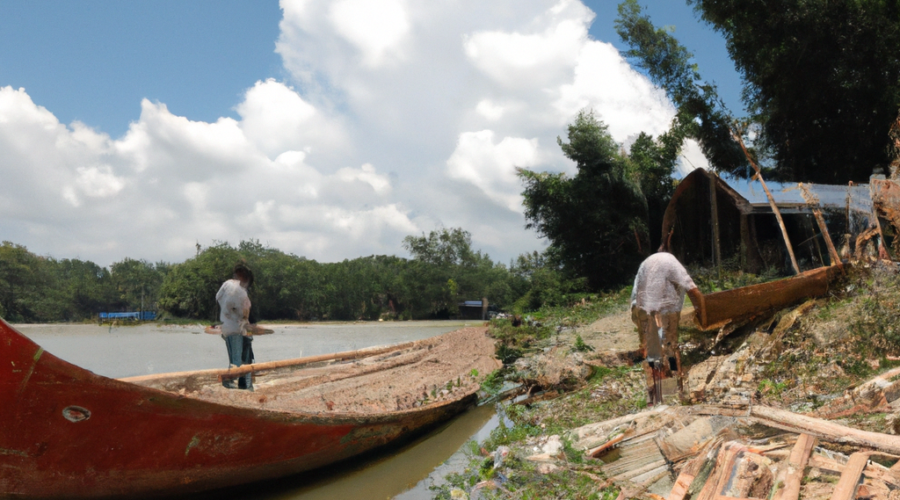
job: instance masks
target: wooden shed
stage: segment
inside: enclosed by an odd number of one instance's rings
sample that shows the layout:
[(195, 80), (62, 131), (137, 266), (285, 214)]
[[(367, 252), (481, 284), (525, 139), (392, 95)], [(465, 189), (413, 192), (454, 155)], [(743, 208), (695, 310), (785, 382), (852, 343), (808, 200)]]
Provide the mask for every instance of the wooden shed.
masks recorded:
[[(722, 262), (755, 274), (766, 268), (775, 268), (790, 274), (792, 266), (784, 239), (770, 201), (757, 182), (744, 180), (743, 193), (714, 173), (696, 168), (680, 182), (667, 207), (662, 224), (662, 246), (686, 264), (714, 265)], [(787, 184), (769, 183), (774, 203), (781, 215), (797, 260), (802, 270), (831, 264), (824, 236), (813, 215), (814, 210), (821, 211), (829, 234), (835, 245), (841, 245), (845, 234), (856, 235), (868, 229), (873, 222), (871, 197), (868, 185), (837, 186), (793, 183)]]

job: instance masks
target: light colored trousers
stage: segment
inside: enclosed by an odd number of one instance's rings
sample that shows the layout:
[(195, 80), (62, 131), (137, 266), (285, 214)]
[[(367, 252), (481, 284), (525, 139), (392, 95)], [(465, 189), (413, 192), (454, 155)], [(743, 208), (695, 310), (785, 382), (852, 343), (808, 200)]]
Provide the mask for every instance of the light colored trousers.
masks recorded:
[(637, 327), (640, 338), (640, 349), (644, 357), (643, 366), (647, 378), (649, 405), (677, 401), (683, 388), (683, 381), (678, 343), (678, 326), (680, 319), (680, 312), (668, 313), (648, 312), (636, 307), (632, 307), (632, 319)]

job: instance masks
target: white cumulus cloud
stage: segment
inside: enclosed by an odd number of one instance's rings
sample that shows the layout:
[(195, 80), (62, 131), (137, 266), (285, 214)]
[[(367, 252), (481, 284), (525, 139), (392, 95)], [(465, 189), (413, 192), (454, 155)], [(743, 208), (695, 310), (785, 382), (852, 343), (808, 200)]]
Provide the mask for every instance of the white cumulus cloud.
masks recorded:
[(521, 212), (521, 199), (517, 185), (516, 168), (533, 168), (539, 163), (538, 144), (537, 139), (529, 139), (505, 137), (498, 143), (494, 143), (494, 132), (489, 129), (477, 132), (467, 132), (460, 135), (457, 147), (447, 162), (448, 172), (451, 177), (470, 182), (479, 188), (490, 198), (497, 201), (511, 211)]
[(402, 43), (410, 29), (408, 15), (402, 2), (398, 0), (339, 0), (331, 5), (329, 13), (330, 20), (338, 33), (354, 45), (363, 54), (363, 62), (368, 66), (377, 66), (386, 60), (389, 55), (400, 56), (402, 52)]
[(402, 237), (429, 231), (438, 225), (468, 229), (477, 247), (504, 261), (544, 245), (533, 231), (525, 230), (516, 167), (571, 172), (575, 166), (563, 156), (556, 141), (581, 108), (592, 108), (608, 125), (615, 139), (624, 143), (642, 131), (656, 135), (665, 130), (675, 112), (663, 93), (633, 69), (611, 45), (587, 35), (595, 14), (578, 0), (517, 0), (434, 2), (411, 0), (281, 0), (283, 14), (276, 49), (285, 64), (282, 81), (261, 76), (233, 105), (237, 115), (208, 122), (172, 113), (164, 102), (140, 101), (140, 114), (119, 139), (79, 123), (63, 124), (22, 89), (0, 86), (0, 230), (5, 238), (54, 256), (90, 258), (104, 265), (126, 257), (179, 261), (194, 254), (195, 245), (252, 238), (292, 253), (326, 261), (373, 254), (402, 254)]

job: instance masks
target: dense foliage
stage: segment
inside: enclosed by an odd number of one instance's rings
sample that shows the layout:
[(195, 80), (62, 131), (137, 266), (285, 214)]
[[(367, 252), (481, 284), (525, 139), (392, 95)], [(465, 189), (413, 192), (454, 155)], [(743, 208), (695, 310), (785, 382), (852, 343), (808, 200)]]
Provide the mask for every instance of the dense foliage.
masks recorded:
[(162, 263), (152, 264), (147, 262), (128, 259), (115, 263), (108, 269), (99, 266), (92, 262), (75, 259), (58, 260), (33, 254), (23, 246), (4, 241), (0, 246), (0, 317), (14, 322), (73, 321), (91, 318), (101, 311), (140, 310), (143, 302), (146, 310), (154, 309), (159, 286), (169, 269), (169, 265)]
[(708, 23), (725, 37), (729, 53), (745, 82), (743, 97), (756, 122), (762, 125), (762, 144), (769, 148), (776, 163), (778, 176), (788, 180), (827, 183), (866, 182), (876, 167), (879, 171), (886, 163), (887, 132), (900, 104), (900, 59), (895, 51), (900, 41), (900, 2), (893, 0), (783, 0), (776, 2), (760, 0), (688, 0)]
[(692, 54), (674, 38), (670, 30), (655, 27), (636, 0), (627, 0), (618, 6), (619, 16), (615, 22), (617, 33), (631, 48), (624, 54), (639, 68), (643, 69), (654, 82), (664, 88), (678, 111), (671, 128), (661, 141), (670, 149), (679, 149), (684, 138), (692, 138), (698, 141), (705, 156), (714, 169), (740, 176), (746, 174), (747, 162), (741, 149), (731, 138), (734, 120), (719, 98), (715, 85), (702, 80), (696, 65), (690, 63)]
[(528, 228), (532, 228), (551, 241), (546, 254), (548, 268), (555, 263), (568, 279), (568, 289), (577, 288), (578, 280), (586, 280), (587, 289), (596, 291), (610, 288), (632, 279), (641, 260), (658, 246), (663, 212), (675, 187), (671, 176), (681, 144), (667, 136), (656, 139), (642, 133), (632, 145), (629, 155), (620, 153), (621, 148), (592, 110), (582, 110), (568, 127), (568, 143), (558, 137), (558, 142), (565, 155), (576, 163), (577, 173), (571, 177), (563, 173), (536, 172), (520, 168), (518, 174), (524, 185), (523, 197)]
[(488, 255), (472, 248), (470, 233), (456, 227), (405, 238), (404, 246), (413, 257), (371, 256), (324, 264), (262, 245), (255, 241), (244, 241), (235, 247), (223, 242), (197, 251), (197, 255), (179, 264), (152, 263), (127, 258), (104, 269), (92, 262), (73, 259), (58, 260), (33, 254), (23, 246), (4, 241), (0, 248), (0, 317), (13, 322), (73, 321), (96, 319), (98, 311), (158, 311), (161, 316), (215, 321), (217, 314), (215, 295), (222, 282), (230, 278), (233, 265), (243, 259), (256, 275), (250, 293), (253, 306), (250, 320), (309, 319), (329, 320), (446, 318), (458, 315), (457, 302), (487, 298), (490, 304), (518, 314), (548, 305), (563, 305), (569, 293), (578, 290), (577, 283), (562, 278), (561, 271), (538, 252), (522, 255), (508, 266), (493, 262)]
[(730, 138), (732, 130), (746, 134), (752, 128), (756, 151), (772, 170), (768, 175), (781, 180), (842, 184), (848, 181), (866, 182), (872, 173), (879, 173), (889, 160), (888, 132), (900, 106), (900, 59), (894, 53), (900, 39), (900, 3), (890, 0), (783, 0), (775, 2), (760, 0), (687, 0), (707, 23), (724, 36), (729, 54), (744, 81), (743, 100), (752, 115), (737, 121), (723, 106), (714, 85), (701, 80), (697, 66), (690, 63), (691, 54), (668, 30), (654, 27), (636, 0), (627, 0), (620, 5), (615, 28), (631, 49), (625, 54), (657, 84), (664, 88), (678, 110), (669, 135), (697, 138), (713, 168), (740, 176), (748, 173), (742, 152)]
[(515, 278), (504, 265), (495, 263), (486, 255), (472, 249), (470, 234), (461, 228), (434, 230), (428, 235), (406, 237), (404, 245), (414, 258), (408, 259), (392, 256), (369, 256), (333, 263), (321, 263), (247, 241), (242, 242), (236, 248), (223, 243), (202, 250), (197, 256), (173, 267), (162, 286), (159, 303), (160, 308), (176, 316), (209, 319), (216, 318), (215, 294), (222, 281), (229, 278), (232, 264), (243, 259), (254, 272), (255, 282), (250, 291), (254, 316), (265, 319), (314, 319), (345, 320), (391, 318), (436, 318), (456, 315), (458, 301), (488, 298), (489, 303), (506, 306), (517, 298), (524, 285)]

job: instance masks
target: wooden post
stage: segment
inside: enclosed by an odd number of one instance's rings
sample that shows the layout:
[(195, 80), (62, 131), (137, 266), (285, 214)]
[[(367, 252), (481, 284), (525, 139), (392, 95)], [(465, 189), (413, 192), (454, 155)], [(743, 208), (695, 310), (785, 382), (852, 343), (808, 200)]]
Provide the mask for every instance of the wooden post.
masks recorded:
[(883, 258), (883, 254), (887, 256), (887, 260), (893, 260), (887, 248), (882, 230), (878, 216), (878, 210), (873, 207), (873, 211), (872, 216), (874, 220), (879, 236), (879, 246), (878, 250), (879, 256), (879, 260)]
[(771, 208), (776, 217), (782, 232), (784, 241), (791, 259), (792, 265), (796, 275), (800, 273), (799, 267), (785, 226), (780, 212), (778, 209), (773, 197), (764, 181), (759, 168), (752, 160), (743, 143), (742, 139), (737, 134), (733, 134), (733, 138), (739, 143), (749, 163), (754, 169), (756, 173), (755, 178), (759, 181), (767, 196)]
[(711, 171), (707, 173), (710, 185), (710, 203), (711, 211), (712, 231), (714, 260), (717, 267), (719, 278), (721, 281), (722, 267), (720, 237), (717, 203), (717, 192), (716, 194), (717, 177), (715, 173)]
[(750, 238), (749, 227), (747, 215), (742, 213), (739, 217), (740, 221), (740, 236), (741, 240), (740, 247), (740, 266), (742, 271), (751, 272), (749, 268), (749, 260)]
[(839, 255), (834, 246), (826, 225), (821, 213), (820, 209), (814, 209), (813, 214), (817, 222), (826, 244), (831, 261), (832, 266), (841, 262)]
[(778, 475), (779, 480), (776, 480), (776, 485), (781, 481), (784, 486), (775, 493), (774, 500), (798, 500), (802, 480), (805, 474), (805, 469), (809, 459), (811, 452), (817, 441), (815, 437), (805, 433), (800, 435), (790, 455), (785, 468)]
[[(829, 254), (832, 265), (840, 263), (840, 257), (834, 246), (823, 217), (819, 207), (820, 202), (817, 196), (810, 191), (807, 185), (800, 183), (798, 185), (803, 198), (812, 212), (822, 234), (828, 249)], [(849, 209), (849, 190), (848, 192), (848, 211)]]

